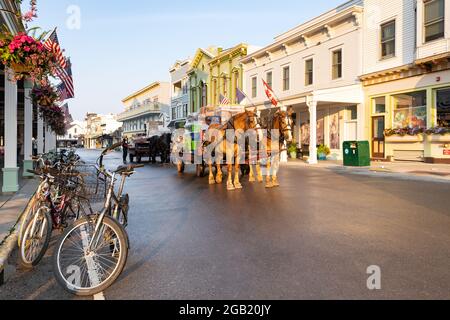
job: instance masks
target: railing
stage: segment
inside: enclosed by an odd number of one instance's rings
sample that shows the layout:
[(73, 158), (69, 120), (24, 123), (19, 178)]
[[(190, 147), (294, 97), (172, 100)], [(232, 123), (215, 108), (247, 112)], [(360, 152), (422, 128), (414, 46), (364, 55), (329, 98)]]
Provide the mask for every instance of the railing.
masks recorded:
[(118, 115), (118, 121), (123, 122), (123, 121), (132, 119), (149, 113), (160, 113), (161, 111), (161, 107), (159, 103), (150, 103), (152, 104), (143, 105), (139, 107), (126, 111)]

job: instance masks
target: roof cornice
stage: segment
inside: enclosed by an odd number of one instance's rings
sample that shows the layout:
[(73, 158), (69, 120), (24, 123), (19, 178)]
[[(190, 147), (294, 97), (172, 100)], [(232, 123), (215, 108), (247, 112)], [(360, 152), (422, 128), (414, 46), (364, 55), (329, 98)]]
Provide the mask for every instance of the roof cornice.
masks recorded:
[(145, 87), (123, 99), (122, 102), (124, 103), (144, 93), (145, 92), (155, 88), (161, 85), (161, 82), (157, 81)]
[[(241, 63), (250, 63), (255, 59), (269, 54), (297, 41), (307, 41), (310, 35), (317, 33), (324, 29), (329, 30), (330, 26), (338, 24), (344, 20), (352, 17), (357, 21), (357, 15), (363, 12), (363, 7), (358, 5), (354, 5), (338, 12), (331, 10), (325, 18), (319, 19), (320, 18), (313, 19), (310, 23), (306, 24), (304, 28), (292, 33), (295, 29), (295, 28), (287, 32), (285, 37), (279, 36), (277, 37), (275, 42), (259, 50), (258, 50), (242, 59)], [(331, 11), (335, 13), (331, 15)]]

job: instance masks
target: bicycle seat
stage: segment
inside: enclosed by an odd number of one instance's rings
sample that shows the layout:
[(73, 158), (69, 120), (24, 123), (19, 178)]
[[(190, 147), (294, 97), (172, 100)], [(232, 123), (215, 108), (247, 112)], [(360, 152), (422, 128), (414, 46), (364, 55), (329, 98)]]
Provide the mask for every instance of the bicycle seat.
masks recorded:
[(114, 172), (114, 173), (119, 174), (126, 174), (133, 173), (135, 168), (141, 168), (144, 166), (142, 165), (120, 165)]

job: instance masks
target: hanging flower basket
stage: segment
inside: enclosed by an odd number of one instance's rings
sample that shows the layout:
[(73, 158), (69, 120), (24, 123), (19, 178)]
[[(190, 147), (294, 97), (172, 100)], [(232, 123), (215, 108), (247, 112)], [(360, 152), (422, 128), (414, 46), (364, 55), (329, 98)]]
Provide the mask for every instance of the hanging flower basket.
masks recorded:
[(18, 74), (29, 74), (31, 70), (31, 67), (26, 65), (22, 63), (11, 62), (11, 67), (17, 75)]
[(48, 85), (45, 85), (41, 86), (36, 86), (32, 89), (31, 93), (31, 97), (33, 101), (33, 103), (41, 106), (48, 107), (53, 106), (59, 99), (55, 89), (52, 86)]
[(61, 108), (55, 105), (49, 106), (39, 106), (39, 115), (47, 124), (57, 135), (62, 136), (66, 134), (65, 118), (64, 113)]
[(5, 66), (14, 70), (15, 74), (14, 79), (10, 80), (20, 80), (28, 76), (34, 83), (44, 83), (49, 75), (55, 74), (56, 66), (56, 60), (54, 54), (45, 48), (40, 41), (24, 33), (20, 33), (14, 35), (4, 30), (0, 35), (0, 60)]

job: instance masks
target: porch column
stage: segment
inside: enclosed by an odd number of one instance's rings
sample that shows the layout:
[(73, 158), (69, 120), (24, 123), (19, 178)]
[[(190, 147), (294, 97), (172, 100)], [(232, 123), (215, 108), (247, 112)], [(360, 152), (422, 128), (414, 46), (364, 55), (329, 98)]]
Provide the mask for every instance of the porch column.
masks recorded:
[(38, 115), (37, 126), (37, 152), (39, 155), (44, 153), (44, 122), (42, 118)]
[(17, 164), (17, 83), (8, 80), (13, 77), (13, 71), (5, 67), (5, 89), (4, 118), (5, 116), (4, 127), (5, 145), (4, 154), (3, 182), (2, 193), (10, 193), (17, 192), (19, 189), (18, 177), (19, 171)]
[(318, 163), (317, 156), (317, 101), (313, 100), (307, 102), (307, 105), (309, 109), (310, 119), (310, 145), (309, 152), (310, 156), (309, 157), (308, 163), (313, 165)]
[(33, 155), (33, 143), (32, 145), (33, 137), (33, 106), (32, 101), (30, 95), (32, 87), (32, 81), (26, 80), (24, 84), (25, 105), (24, 106), (24, 153), (23, 176), (26, 177), (33, 177), (33, 174), (28, 173), (27, 170), (32, 170), (33, 168), (32, 153)]
[(44, 153), (48, 153), (52, 150), (51, 143), (51, 131), (50, 127), (46, 124), (45, 125), (45, 138)]

